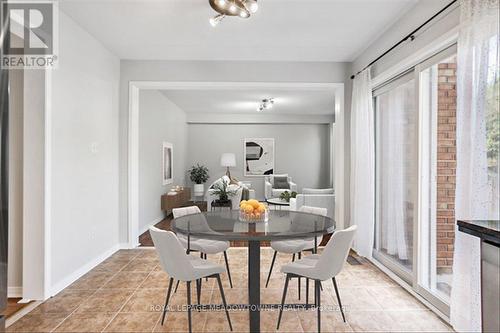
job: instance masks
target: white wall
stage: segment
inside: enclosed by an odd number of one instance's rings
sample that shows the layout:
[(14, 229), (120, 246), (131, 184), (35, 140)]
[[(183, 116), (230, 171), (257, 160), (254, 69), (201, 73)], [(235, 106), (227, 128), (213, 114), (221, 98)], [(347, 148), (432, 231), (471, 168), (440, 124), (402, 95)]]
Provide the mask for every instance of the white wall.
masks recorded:
[(220, 157), (223, 152), (235, 153), (237, 166), (231, 169), (231, 174), (240, 180), (251, 181), (258, 199), (264, 199), (264, 184), (263, 177), (244, 177), (244, 157), (243, 152), (244, 138), (275, 138), (275, 173), (288, 173), (297, 184), (299, 192), (303, 187), (321, 188), (330, 187), (330, 130), (327, 124), (207, 124), (188, 124), (189, 137), (188, 144), (188, 167), (197, 163), (206, 165), (210, 172), (210, 178), (207, 184), (224, 175), (226, 169), (220, 166)]
[(42, 70), (25, 70), (24, 75), (23, 126), (23, 204), (23, 238), (22, 242), (23, 250), (23, 284), (23, 299), (41, 300), (45, 298), (47, 281), (45, 268), (46, 254), (45, 183), (45, 139), (46, 133), (45, 126), (46, 73)]
[(51, 290), (56, 291), (64, 287), (96, 261), (118, 248), (118, 127), (119, 121), (118, 104), (120, 64), (119, 59), (106, 49), (102, 45), (61, 11), (59, 19), (59, 67), (52, 71), (49, 100), (51, 104), (50, 112), (47, 116), (48, 142), (47, 158), (49, 159), (48, 190), (47, 206), (49, 210), (50, 222), (50, 272)]
[(24, 71), (17, 69), (9, 72), (10, 90), (9, 133), (9, 212), (8, 275), (8, 297), (22, 297), (22, 267), (23, 251), (22, 247), (23, 231), (23, 221), (22, 217), (23, 213), (23, 99)]
[[(160, 197), (174, 185), (184, 185), (186, 176), (187, 123), (185, 113), (157, 90), (144, 90), (140, 92), (139, 131), (139, 229), (141, 234), (147, 227), (160, 221), (164, 216), (161, 207)], [(173, 144), (174, 172), (173, 184), (163, 185), (162, 180), (162, 145), (165, 141)]]
[(348, 63), (308, 62), (263, 62), (231, 61), (226, 62), (180, 61), (143, 61), (121, 60), (120, 83), (120, 192), (120, 242), (128, 242), (128, 230), (127, 226), (128, 208), (128, 161), (129, 81), (211, 81), (234, 82), (308, 82), (331, 83), (344, 83), (347, 74)]

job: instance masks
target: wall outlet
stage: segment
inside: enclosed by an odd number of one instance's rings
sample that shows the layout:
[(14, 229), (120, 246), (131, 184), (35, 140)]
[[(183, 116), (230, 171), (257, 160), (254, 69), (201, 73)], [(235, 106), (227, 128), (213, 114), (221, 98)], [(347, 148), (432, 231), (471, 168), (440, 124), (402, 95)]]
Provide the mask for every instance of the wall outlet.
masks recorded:
[(98, 153), (99, 143), (97, 142), (92, 142), (90, 146), (90, 149), (91, 153), (95, 154)]

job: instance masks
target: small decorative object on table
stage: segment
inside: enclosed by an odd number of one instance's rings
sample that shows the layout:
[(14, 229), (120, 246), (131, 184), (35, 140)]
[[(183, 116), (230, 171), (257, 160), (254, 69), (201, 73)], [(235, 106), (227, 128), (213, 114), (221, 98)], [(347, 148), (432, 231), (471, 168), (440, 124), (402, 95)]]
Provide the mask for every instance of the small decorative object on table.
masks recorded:
[(285, 202), (290, 202), (291, 197), (292, 198), (296, 198), (297, 194), (298, 193), (294, 191), (290, 193), (291, 192), (286, 191), (282, 193), (281, 193), (279, 198), (282, 200), (287, 201)]
[(263, 222), (268, 221), (269, 217), (268, 211), (268, 207), (262, 203), (261, 203), (256, 200), (252, 199), (247, 201), (243, 200), (240, 204), (240, 208), (239, 219), (245, 222)]
[(229, 182), (225, 181), (221, 181), (214, 184), (212, 188), (212, 194), (219, 197), (218, 201), (221, 202), (226, 202), (230, 201), (230, 197), (234, 196), (236, 193), (236, 191), (228, 188)]

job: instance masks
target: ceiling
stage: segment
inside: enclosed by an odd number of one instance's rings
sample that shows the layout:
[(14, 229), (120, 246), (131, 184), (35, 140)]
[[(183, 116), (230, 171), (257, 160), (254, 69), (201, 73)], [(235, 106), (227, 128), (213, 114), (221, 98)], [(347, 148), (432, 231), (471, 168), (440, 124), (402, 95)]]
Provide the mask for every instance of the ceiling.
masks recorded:
[(275, 103), (272, 109), (263, 111), (261, 114), (294, 115), (334, 115), (334, 91), (303, 89), (280, 89), (258, 88), (260, 89), (238, 90), (201, 90), (197, 89), (183, 90), (163, 90), (162, 93), (171, 101), (182, 109), (187, 113), (219, 113), (242, 114), (257, 114), (256, 110), (260, 104), (261, 100), (267, 98), (274, 98)]
[(218, 60), (223, 61), (238, 60), (261, 61), (353, 61), (370, 43), (413, 6), (418, 0), (259, 0), (259, 11), (249, 19), (227, 18), (216, 28), (212, 28), (207, 20), (216, 13), (211, 8), (207, 0), (98, 0), (61, 0), (59, 7), (121, 59), (168, 60)]

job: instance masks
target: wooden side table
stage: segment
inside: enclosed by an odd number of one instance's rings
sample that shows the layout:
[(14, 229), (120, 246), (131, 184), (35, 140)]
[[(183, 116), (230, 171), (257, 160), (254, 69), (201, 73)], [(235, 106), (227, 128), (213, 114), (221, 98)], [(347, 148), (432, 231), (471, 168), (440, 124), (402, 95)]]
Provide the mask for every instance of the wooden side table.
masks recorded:
[(213, 211), (217, 209), (215, 208), (220, 208), (221, 210), (224, 208), (229, 208), (230, 211), (232, 207), (232, 201), (230, 200), (226, 202), (220, 202), (216, 200), (213, 200), (211, 203), (211, 211)]
[(187, 205), (191, 198), (191, 193), (190, 188), (186, 187), (182, 190), (178, 191), (175, 195), (171, 195), (165, 194), (161, 196), (161, 209), (166, 212), (167, 215), (171, 213), (173, 208), (183, 207)]

